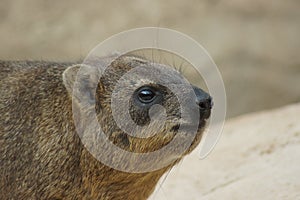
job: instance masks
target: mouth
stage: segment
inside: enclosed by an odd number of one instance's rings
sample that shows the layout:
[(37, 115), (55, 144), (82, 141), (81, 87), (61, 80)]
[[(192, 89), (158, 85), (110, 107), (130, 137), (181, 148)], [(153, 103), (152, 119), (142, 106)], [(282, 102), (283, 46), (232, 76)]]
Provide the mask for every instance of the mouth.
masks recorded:
[(211, 109), (200, 109), (200, 122), (203, 121), (204, 121), (208, 120), (211, 114)]
[[(198, 132), (204, 128), (206, 124), (209, 119), (209, 115), (211, 114), (205, 114), (201, 115), (198, 125), (198, 127), (196, 124), (188, 123), (178, 124), (174, 125), (171, 129), (171, 131), (177, 132), (180, 129), (184, 131), (185, 132), (190, 132), (195, 131), (195, 128), (197, 131), (197, 135), (198, 133)], [(197, 130), (196, 128), (197, 127)]]

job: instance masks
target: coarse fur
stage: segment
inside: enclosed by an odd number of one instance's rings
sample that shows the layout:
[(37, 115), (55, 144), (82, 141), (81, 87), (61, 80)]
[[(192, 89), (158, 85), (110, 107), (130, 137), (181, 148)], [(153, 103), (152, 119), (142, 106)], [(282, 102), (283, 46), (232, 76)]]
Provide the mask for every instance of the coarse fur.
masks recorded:
[[(160, 177), (181, 159), (180, 158), (164, 168), (154, 171), (142, 173), (131, 173), (119, 171), (103, 164), (94, 157), (84, 146), (76, 131), (73, 119), (72, 104), (72, 93), (76, 74), (81, 66), (76, 63), (61, 63), (37, 61), (0, 61), (0, 185), (0, 199), (115, 199), (128, 199), (136, 200), (147, 199), (154, 189)], [(176, 133), (173, 125), (167, 123), (160, 133), (153, 137), (145, 139), (136, 138), (127, 135), (118, 128), (112, 117), (109, 97), (117, 80), (127, 71), (142, 63), (147, 65), (148, 61), (132, 57), (124, 57), (114, 61), (107, 73), (97, 86), (96, 95), (96, 110), (99, 123), (103, 126), (104, 132), (112, 142), (128, 151), (135, 152), (149, 152), (160, 148), (169, 142)], [(189, 153), (199, 143), (205, 122), (204, 120), (200, 123), (198, 132), (190, 148), (185, 154)], [(170, 113), (175, 112), (178, 106), (173, 100), (174, 104), (167, 103), (163, 106), (168, 107)], [(133, 118), (137, 111), (132, 107)], [(89, 81), (94, 78), (88, 77)]]

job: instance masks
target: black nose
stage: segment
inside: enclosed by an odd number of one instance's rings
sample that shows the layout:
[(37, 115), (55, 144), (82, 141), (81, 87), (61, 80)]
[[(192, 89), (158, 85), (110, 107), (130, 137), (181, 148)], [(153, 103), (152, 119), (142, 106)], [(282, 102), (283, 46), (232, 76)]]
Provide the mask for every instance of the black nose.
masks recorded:
[(202, 119), (206, 119), (210, 117), (211, 111), (213, 104), (212, 97), (207, 93), (201, 89), (197, 87), (193, 86), (193, 89), (195, 93), (196, 97), (196, 102), (199, 107), (200, 113), (200, 118)]

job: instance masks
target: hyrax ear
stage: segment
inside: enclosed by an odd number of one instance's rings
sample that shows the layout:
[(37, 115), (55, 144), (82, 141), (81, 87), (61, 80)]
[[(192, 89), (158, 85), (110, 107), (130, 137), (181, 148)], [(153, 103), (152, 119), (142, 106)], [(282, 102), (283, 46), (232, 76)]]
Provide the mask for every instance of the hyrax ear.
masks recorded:
[(95, 94), (99, 78), (99, 69), (96, 67), (91, 66), (82, 64), (77, 64), (79, 65), (74, 65), (67, 68), (63, 73), (63, 82), (70, 96), (74, 98), (80, 102), (88, 103), (90, 104), (95, 102)]

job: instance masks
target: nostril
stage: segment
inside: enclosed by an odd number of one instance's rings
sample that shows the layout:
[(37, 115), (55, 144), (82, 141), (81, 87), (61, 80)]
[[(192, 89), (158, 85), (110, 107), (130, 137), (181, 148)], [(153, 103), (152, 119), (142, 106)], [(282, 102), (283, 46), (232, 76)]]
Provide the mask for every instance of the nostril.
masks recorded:
[(201, 109), (206, 109), (206, 103), (204, 102), (199, 102), (198, 104)]
[(206, 110), (211, 109), (213, 105), (212, 99), (213, 98), (209, 97), (207, 99), (200, 101), (197, 102), (198, 105), (200, 109), (202, 109)]

